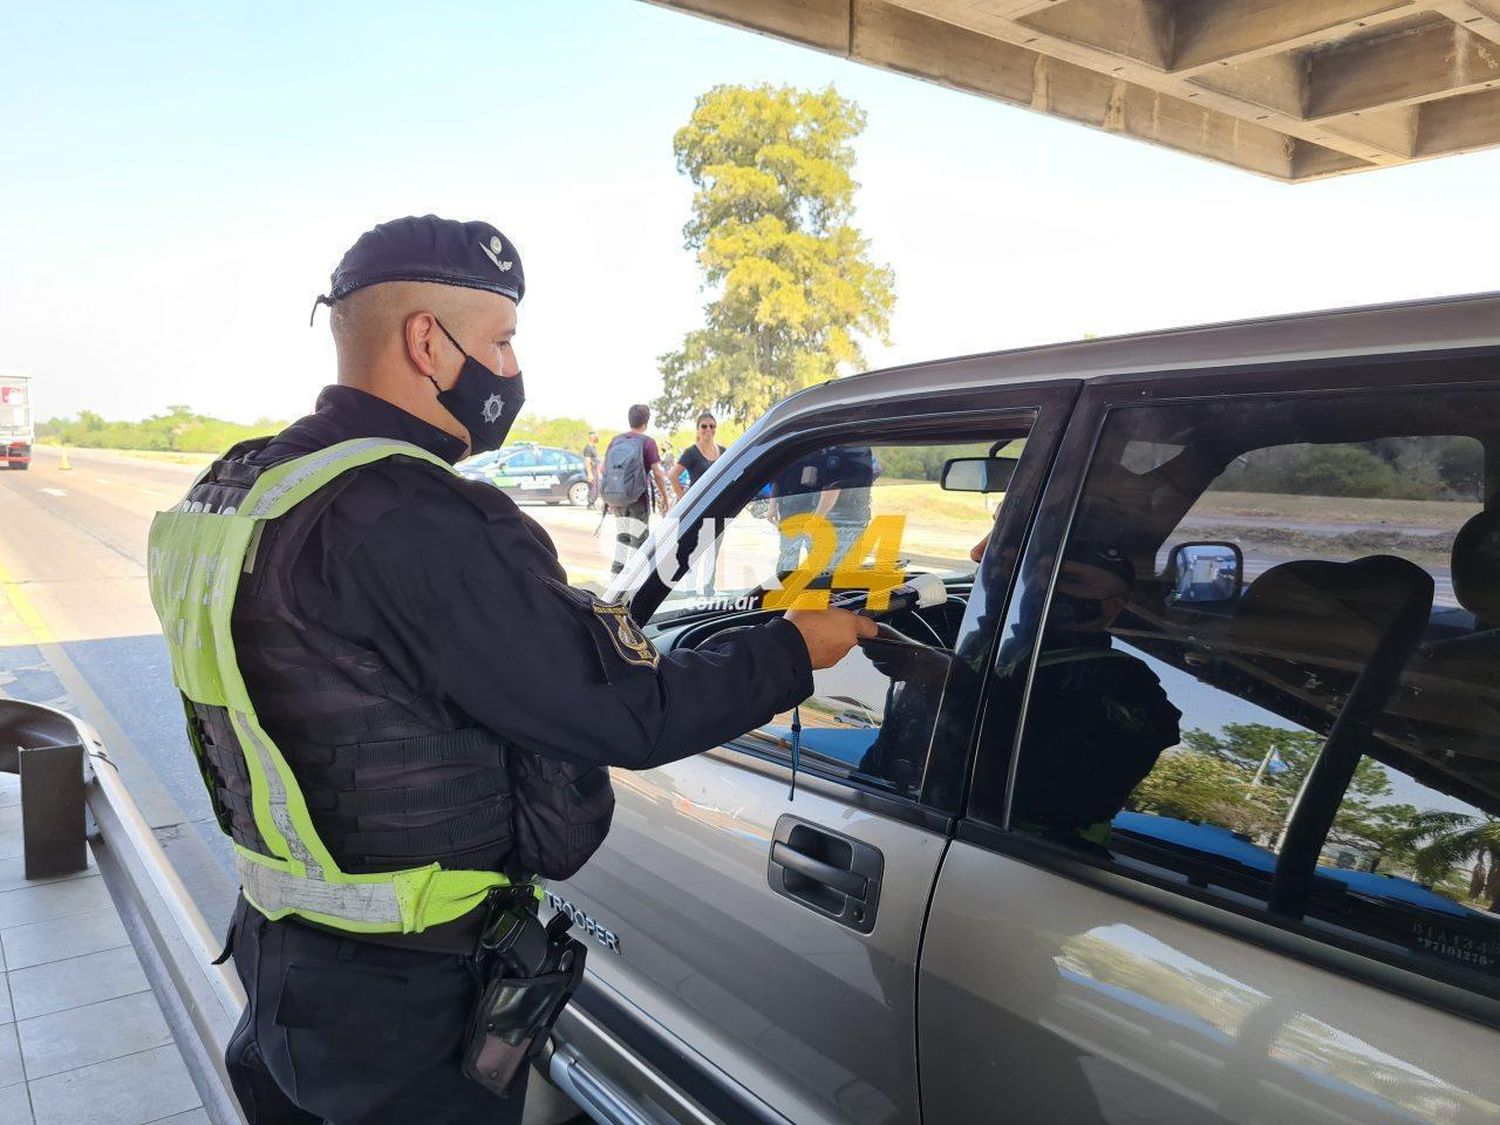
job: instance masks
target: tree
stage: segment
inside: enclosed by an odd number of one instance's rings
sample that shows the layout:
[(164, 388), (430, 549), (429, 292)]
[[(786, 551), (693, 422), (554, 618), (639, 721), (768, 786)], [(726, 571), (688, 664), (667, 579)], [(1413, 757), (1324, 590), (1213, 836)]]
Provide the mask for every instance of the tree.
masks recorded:
[(705, 326), (688, 333), (681, 347), (658, 358), (665, 389), (654, 405), (661, 423), (671, 427), (704, 406), (746, 423), (791, 391), (834, 377), (863, 362), (860, 337), (886, 340), (894, 293), (894, 271), (870, 262), (867, 241), (852, 224), (855, 190), (853, 141), (865, 126), (865, 113), (830, 87), (816, 92), (787, 87), (723, 85), (699, 97), (689, 122), (673, 138), (677, 166), (698, 187), (684, 232), (686, 247), (695, 253), (712, 297), (705, 309)]
[(1274, 792), (1265, 786), (1250, 786), (1254, 771), (1234, 762), (1190, 749), (1181, 748), (1166, 751), (1158, 760), (1151, 772), (1133, 791), (1128, 806), (1132, 810), (1185, 820), (1215, 824), (1246, 835), (1268, 835), (1281, 826), (1271, 801)]
[[(1315, 732), (1258, 724), (1229, 723), (1217, 735), (1198, 728), (1183, 733), (1181, 749), (1164, 753), (1150, 775), (1133, 792), (1129, 807), (1135, 810), (1217, 824), (1250, 836), (1272, 839), (1282, 831), (1295, 798), (1325, 741)], [(1380, 819), (1386, 807), (1375, 802), (1392, 791), (1384, 766), (1366, 757), (1359, 764), (1334, 821), (1333, 834), (1379, 845), (1384, 843), (1380, 830), (1392, 831), (1389, 819)]]
[(1435, 812), (1413, 825), (1404, 837), (1407, 844), (1421, 843), (1412, 857), (1411, 866), (1418, 879), (1429, 884), (1442, 882), (1453, 874), (1456, 868), (1474, 861), (1469, 873), (1469, 899), (1487, 903), (1488, 911), (1500, 914), (1500, 822), (1456, 812)]

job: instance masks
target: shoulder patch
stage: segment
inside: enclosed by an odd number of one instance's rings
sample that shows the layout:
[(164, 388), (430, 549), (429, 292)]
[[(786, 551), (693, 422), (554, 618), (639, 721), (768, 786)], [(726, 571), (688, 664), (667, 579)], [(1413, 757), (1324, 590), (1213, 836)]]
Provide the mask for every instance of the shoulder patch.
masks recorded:
[(606, 602), (585, 590), (570, 586), (545, 575), (537, 575), (547, 586), (588, 616), (591, 629), (604, 634), (613, 652), (623, 663), (655, 670), (659, 665), (661, 656), (630, 614), (627, 606), (622, 602)]

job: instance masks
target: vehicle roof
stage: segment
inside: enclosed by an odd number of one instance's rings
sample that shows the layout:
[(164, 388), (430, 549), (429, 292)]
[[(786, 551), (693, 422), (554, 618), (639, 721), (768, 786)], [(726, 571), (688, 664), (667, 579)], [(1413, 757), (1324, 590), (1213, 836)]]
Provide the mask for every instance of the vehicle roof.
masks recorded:
[(771, 425), (828, 405), (872, 401), (915, 392), (936, 393), (998, 384), (1058, 380), (1094, 380), (1114, 375), (1148, 373), (1190, 375), (1208, 368), (1231, 368), (1342, 357), (1428, 352), (1500, 346), (1500, 292), (1286, 315), (1009, 350), (893, 367), (823, 383), (790, 396), (767, 413), (766, 422)]

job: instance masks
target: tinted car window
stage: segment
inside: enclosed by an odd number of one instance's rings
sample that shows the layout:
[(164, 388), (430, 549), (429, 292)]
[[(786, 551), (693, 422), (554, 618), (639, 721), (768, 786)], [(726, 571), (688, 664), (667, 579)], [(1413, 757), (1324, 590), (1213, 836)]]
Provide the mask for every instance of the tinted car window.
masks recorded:
[(1500, 993), (1500, 590), (1500, 507), (1485, 468), (1500, 451), (1500, 391), (1245, 398), (1200, 404), (1117, 409), (1109, 415), (1060, 561), (1049, 560), (1048, 599), (1029, 688), (1020, 674), (1001, 675), (994, 692), (1002, 707), (1017, 707), (1025, 686), (1025, 721), (1012, 783), (1006, 787), (1004, 747), (986, 755), (973, 791), (976, 815), (1133, 874), (1340, 935), (1402, 964)]
[[(947, 603), (890, 617), (888, 626), (916, 643), (903, 647), (898, 639), (854, 651), (836, 666), (814, 674), (815, 693), (799, 708), (801, 768), (842, 778), (853, 778), (902, 794), (915, 793), (975, 567), (970, 553), (992, 526), (1005, 494), (944, 492), (939, 480), (946, 459), (963, 456), (982, 457), (998, 447), (1020, 450), (1020, 428), (985, 441), (955, 445), (830, 445), (811, 450), (762, 475), (757, 495), (732, 518), (721, 522), (717, 555), (701, 554), (695, 566), (678, 580), (652, 620), (659, 623), (716, 609), (787, 608), (795, 599), (828, 599), (828, 588), (852, 592), (883, 574), (885, 588), (922, 572), (942, 577), (950, 590)], [(740, 741), (745, 747), (780, 756), (791, 753), (793, 714), (787, 711)]]

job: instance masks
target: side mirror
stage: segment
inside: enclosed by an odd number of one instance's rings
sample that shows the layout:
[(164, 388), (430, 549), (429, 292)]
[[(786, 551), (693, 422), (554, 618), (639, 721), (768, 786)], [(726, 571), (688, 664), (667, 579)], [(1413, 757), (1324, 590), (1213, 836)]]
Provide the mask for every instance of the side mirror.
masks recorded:
[(942, 489), (949, 491), (987, 493), (1005, 492), (1008, 487), (1018, 463), (1017, 458), (1005, 457), (951, 458), (944, 463), (940, 480)]
[(1172, 549), (1167, 570), (1174, 589), (1168, 599), (1169, 604), (1198, 606), (1211, 605), (1232, 605), (1237, 603), (1243, 587), (1243, 554), (1236, 544), (1225, 542), (1199, 542), (1181, 544)]

